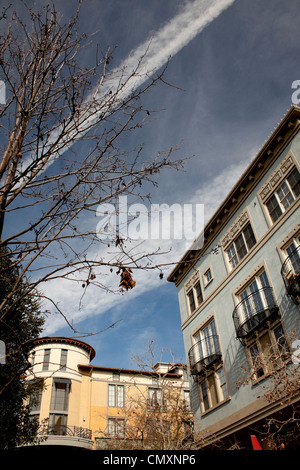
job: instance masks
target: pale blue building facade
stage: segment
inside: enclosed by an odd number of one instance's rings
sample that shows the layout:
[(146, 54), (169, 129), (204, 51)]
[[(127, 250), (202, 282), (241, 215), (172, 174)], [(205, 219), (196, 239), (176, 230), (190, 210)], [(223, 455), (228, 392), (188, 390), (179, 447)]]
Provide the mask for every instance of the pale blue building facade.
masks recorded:
[[(299, 398), (293, 396), (289, 403), (270, 402), (265, 399), (266, 386), (271, 386), (274, 368), (295, 367), (290, 358), (296, 340), (300, 338), (299, 282), (300, 266), (300, 220), (299, 216), (300, 182), (300, 108), (293, 106), (286, 114), (204, 229), (204, 243), (202, 249), (188, 251), (169, 276), (169, 281), (174, 282), (177, 287), (184, 344), (191, 377), (191, 399), (194, 417), (195, 435), (206, 440), (208, 445), (217, 442), (226, 443), (227, 447), (238, 441), (242, 448), (249, 448), (251, 441), (251, 428), (263, 425), (268, 417), (284, 408), (288, 416), (290, 403), (296, 403)], [(239, 386), (247, 380), (247, 385)]]

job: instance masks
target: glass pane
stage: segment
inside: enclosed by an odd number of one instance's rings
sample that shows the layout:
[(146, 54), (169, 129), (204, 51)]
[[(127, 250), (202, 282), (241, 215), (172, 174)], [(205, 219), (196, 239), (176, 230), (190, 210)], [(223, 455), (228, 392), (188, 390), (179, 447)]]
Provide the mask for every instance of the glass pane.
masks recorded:
[(249, 250), (255, 245), (256, 241), (251, 225), (249, 224), (245, 229), (243, 233), (245, 238), (248, 250)]
[(235, 243), (236, 251), (237, 251), (238, 259), (240, 260), (247, 254), (247, 250), (242, 234), (238, 236), (234, 243)]
[(265, 288), (263, 292), (265, 302), (265, 306), (268, 307), (274, 307), (275, 305), (275, 301), (272, 290), (270, 287), (270, 285), (265, 271), (263, 271), (259, 276), (260, 282), (262, 287)]
[(289, 175), (287, 179), (292, 189), (295, 196), (296, 197), (298, 197), (300, 193), (300, 175), (297, 169), (295, 168), (290, 175)]
[(45, 349), (44, 352), (43, 366), (43, 370), (48, 370), (49, 366), (50, 356), (50, 349)]
[(212, 406), (215, 406), (218, 402), (218, 398), (215, 381), (215, 378), (214, 373), (207, 378), (210, 395)]
[(204, 409), (205, 411), (209, 409), (209, 404), (207, 388), (205, 380), (204, 382), (202, 382), (200, 386), (201, 386), (202, 397)]
[(291, 205), (294, 200), (294, 198), (290, 191), (288, 186), (286, 182), (285, 181), (277, 191), (277, 193), (284, 208), (286, 209)]
[(62, 350), (61, 351), (60, 368), (62, 370), (66, 370), (67, 356), (68, 351), (64, 349)]
[(54, 382), (53, 388), (53, 392), (51, 403), (51, 407), (53, 410), (66, 411), (67, 411), (68, 407), (68, 394), (69, 388), (67, 384), (66, 383)]
[(234, 244), (231, 244), (227, 251), (228, 259), (233, 269), (238, 263), (238, 259), (236, 253)]
[(109, 385), (108, 391), (109, 397), (108, 395), (109, 406), (114, 407), (115, 405), (115, 385)]
[(196, 293), (198, 306), (203, 302), (203, 298), (201, 289), (200, 282), (197, 282), (197, 284), (195, 286)]
[(250, 347), (250, 352), (254, 369), (257, 377), (258, 378), (264, 375), (264, 371), (261, 364), (261, 359), (259, 355), (259, 350), (257, 345), (256, 343)]
[(282, 325), (280, 325), (274, 329), (274, 334), (279, 351), (285, 357), (289, 352), (289, 348), (285, 335)]
[(192, 313), (195, 309), (195, 302), (193, 290), (191, 290), (188, 294), (189, 303), (190, 307), (190, 312)]
[(266, 204), (267, 207), (271, 218), (274, 223), (281, 215), (282, 213), (282, 211), (277, 200), (275, 195), (274, 194)]
[(289, 256), (289, 264), (291, 264), (292, 265), (288, 267), (295, 273), (298, 274), (300, 271), (300, 251), (298, 248), (297, 250), (296, 242), (294, 241), (287, 247), (286, 251)]
[(220, 382), (221, 392), (222, 390), (223, 399), (229, 398), (228, 397), (228, 393), (226, 381), (224, 371), (222, 367), (218, 372)]
[(117, 386), (117, 406), (120, 407), (124, 407), (124, 386)]

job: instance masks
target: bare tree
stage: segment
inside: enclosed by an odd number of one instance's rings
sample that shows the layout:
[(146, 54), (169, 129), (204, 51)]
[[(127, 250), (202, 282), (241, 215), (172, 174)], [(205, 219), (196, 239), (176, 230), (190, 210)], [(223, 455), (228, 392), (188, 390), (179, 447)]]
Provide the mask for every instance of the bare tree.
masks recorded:
[[(141, 192), (146, 182), (155, 183), (154, 177), (165, 167), (179, 169), (183, 164), (183, 160), (171, 161), (174, 147), (151, 158), (144, 158), (142, 145), (137, 148), (128, 148), (127, 137), (148, 122), (153, 111), (142, 107), (142, 97), (156, 85), (163, 82), (161, 73), (151, 77), (143, 77), (143, 57), (132, 71), (122, 67), (118, 70), (110, 68), (112, 57), (110, 51), (100, 54), (98, 48), (93, 66), (81, 65), (82, 53), (91, 47), (88, 36), (78, 34), (79, 5), (73, 17), (63, 24), (53, 4), (36, 12), (25, 4), (22, 18), (15, 11), (3, 10), (1, 20), (3, 33), (0, 37), (0, 59), (1, 75), (6, 87), (6, 102), (0, 110), (1, 123), (0, 202), (0, 246), (5, 246), (13, 253), (15, 265), (22, 266), (19, 278), (8, 296), (17, 302), (19, 285), (25, 275), (29, 281), (29, 289), (33, 292), (45, 282), (60, 278), (79, 281), (84, 293), (90, 284), (109, 289), (100, 274), (113, 269), (121, 276), (119, 288), (126, 290), (135, 287), (133, 269), (156, 269), (160, 264), (149, 257), (159, 253), (145, 253), (141, 247), (127, 249), (121, 235), (113, 232), (109, 243), (119, 250), (109, 255), (108, 250), (97, 255), (98, 247), (102, 244), (108, 248), (107, 240), (101, 240), (95, 229), (95, 213), (98, 206), (108, 202), (115, 203), (121, 194), (140, 199), (149, 195)], [(0, 308), (0, 319), (4, 320), (12, 305), (8, 298), (2, 298)], [(137, 89), (132, 82), (142, 77), (142, 84)], [(60, 311), (52, 297), (50, 301)]]
[(274, 449), (285, 448), (286, 445), (290, 446), (297, 445), (300, 425), (300, 407), (299, 403), (300, 393), (300, 370), (299, 357), (294, 354), (292, 346), (296, 338), (296, 330), (290, 334), (280, 336), (275, 344), (270, 344), (252, 359), (253, 364), (250, 370), (243, 368), (243, 378), (237, 382), (237, 387), (245, 386), (251, 383), (257, 383), (262, 380), (261, 386), (262, 394), (257, 397), (263, 399), (272, 411), (262, 424), (253, 427), (253, 431), (259, 435), (262, 441), (270, 448)]
[[(176, 371), (182, 374), (184, 365), (175, 363), (173, 352), (168, 349), (162, 349), (158, 360), (155, 340), (151, 340), (143, 356), (138, 354), (134, 357), (142, 376), (146, 372), (153, 372), (153, 386), (145, 389), (137, 385), (132, 385), (129, 391), (126, 406), (126, 426), (124, 435), (127, 443), (137, 444), (144, 449), (169, 450), (191, 449), (193, 445), (193, 423), (189, 397), (184, 396), (184, 377), (180, 381), (176, 376)], [(166, 354), (172, 360), (168, 363), (163, 363), (163, 367), (155, 368), (156, 362), (160, 364)]]

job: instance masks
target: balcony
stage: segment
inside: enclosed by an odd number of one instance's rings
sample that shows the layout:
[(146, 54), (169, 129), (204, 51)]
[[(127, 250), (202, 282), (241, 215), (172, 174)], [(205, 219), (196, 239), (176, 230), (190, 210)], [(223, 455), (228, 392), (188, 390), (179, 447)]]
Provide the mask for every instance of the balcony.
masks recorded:
[(293, 250), (283, 264), (281, 269), (281, 273), (286, 289), (287, 293), (294, 298), (298, 297), (300, 294), (300, 246)]
[(190, 349), (188, 353), (191, 375), (199, 375), (203, 374), (208, 370), (216, 363), (220, 362), (222, 357), (219, 345), (219, 340), (217, 335), (213, 335), (206, 337), (194, 344)]
[(236, 332), (237, 338), (242, 339), (246, 338), (263, 325), (268, 320), (279, 314), (279, 308), (274, 298), (272, 288), (267, 286), (253, 292), (244, 298), (235, 308), (233, 312), (233, 320)]
[(93, 445), (92, 436), (92, 430), (78, 426), (57, 425), (49, 426), (41, 426), (39, 432), (39, 436), (47, 438), (40, 443), (43, 445), (53, 445), (77, 447), (91, 449)]

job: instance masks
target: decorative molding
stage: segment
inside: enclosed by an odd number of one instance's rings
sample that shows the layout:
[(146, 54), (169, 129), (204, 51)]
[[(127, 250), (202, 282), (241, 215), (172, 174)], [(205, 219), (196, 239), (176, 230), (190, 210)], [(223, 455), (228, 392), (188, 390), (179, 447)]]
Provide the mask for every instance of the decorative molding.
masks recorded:
[(237, 235), (248, 222), (249, 220), (249, 215), (247, 209), (244, 212), (243, 211), (231, 226), (224, 236), (222, 237), (221, 241), (221, 245), (224, 249), (235, 239)]
[(186, 293), (195, 285), (197, 281), (200, 281), (200, 274), (199, 270), (196, 270), (196, 271), (188, 280), (185, 285), (185, 291)]
[(264, 203), (270, 193), (272, 193), (277, 186), (285, 179), (285, 175), (292, 166), (296, 164), (294, 156), (291, 151), (287, 156), (275, 170), (267, 181), (263, 186), (259, 193), (259, 196)]

